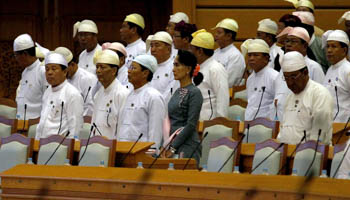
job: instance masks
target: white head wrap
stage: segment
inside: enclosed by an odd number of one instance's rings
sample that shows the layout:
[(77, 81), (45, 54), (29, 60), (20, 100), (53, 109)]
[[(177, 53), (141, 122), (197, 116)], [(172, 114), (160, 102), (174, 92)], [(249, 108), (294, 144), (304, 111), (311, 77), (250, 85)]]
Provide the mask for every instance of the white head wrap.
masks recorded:
[(260, 39), (253, 39), (248, 43), (247, 47), (248, 53), (265, 53), (269, 54), (270, 50), (269, 46), (264, 40)]
[(340, 19), (339, 17), (338, 24), (339, 24), (343, 22), (345, 20), (350, 20), (350, 11), (348, 11), (344, 13)]
[(150, 48), (150, 44), (154, 35), (149, 35), (147, 38), (145, 44), (146, 42), (146, 52), (148, 52)]
[(152, 36), (152, 41), (161, 41), (166, 43), (172, 45), (173, 41), (171, 35), (168, 33), (164, 31), (160, 31), (156, 33), (155, 33), (153, 37)]
[(46, 48), (41, 46), (39, 43), (35, 42), (36, 48), (36, 57), (41, 58), (45, 58), (45, 57), (50, 51), (50, 50)]
[(251, 42), (253, 39), (248, 39), (244, 41), (241, 45), (241, 47), (240, 45), (242, 55), (245, 57), (248, 51), (248, 46)]
[(312, 2), (308, 0), (284, 0), (293, 4), (295, 8), (302, 7), (307, 7), (313, 10), (314, 10), (314, 6)]
[(281, 66), (283, 72), (294, 72), (306, 67), (305, 59), (303, 55), (300, 53), (296, 51), (292, 51), (285, 54), (284, 55)]
[(68, 48), (64, 47), (58, 47), (53, 51), (60, 54), (64, 56), (67, 62), (67, 63), (71, 62), (73, 58), (73, 54), (72, 53)]
[(222, 20), (218, 23), (217, 23), (216, 27), (212, 28), (213, 29), (219, 28), (223, 28), (236, 32), (238, 32), (239, 27), (237, 22), (234, 19), (226, 18)]
[(269, 19), (264, 19), (258, 22), (259, 25), (257, 31), (268, 33), (275, 35), (276, 35), (278, 28), (278, 27), (275, 21), (272, 20), (268, 18)]
[(106, 49), (104, 50), (97, 50), (94, 55), (94, 59), (93, 59), (95, 66), (97, 63), (106, 64), (118, 65), (120, 64), (118, 54), (112, 50)]
[(50, 52), (46, 55), (45, 60), (45, 65), (50, 64), (57, 64), (62, 65), (66, 67), (68, 66), (66, 59), (61, 54), (54, 52)]
[(187, 15), (185, 13), (181, 12), (178, 12), (173, 15), (170, 15), (170, 19), (169, 22), (175, 23), (179, 23), (180, 21), (184, 21), (185, 23), (189, 23), (189, 19)]
[(157, 70), (158, 66), (158, 64), (156, 58), (154, 56), (146, 54), (143, 54), (138, 56), (132, 61), (135, 62), (145, 67), (151, 71), (153, 73)]
[(75, 37), (77, 32), (88, 32), (98, 34), (98, 29), (96, 23), (91, 20), (86, 19), (81, 22), (79, 22), (79, 21), (74, 24), (73, 29), (73, 37)]
[(14, 51), (20, 51), (25, 50), (31, 48), (35, 46), (33, 41), (30, 35), (28, 34), (23, 34), (19, 35), (14, 41), (13, 46)]
[(333, 30), (335, 31), (330, 30), (326, 32), (325, 32), (322, 37), (322, 46), (325, 47), (327, 43), (327, 41), (336, 41), (346, 43), (344, 44), (349, 45), (349, 39), (347, 35), (344, 31), (340, 30)]

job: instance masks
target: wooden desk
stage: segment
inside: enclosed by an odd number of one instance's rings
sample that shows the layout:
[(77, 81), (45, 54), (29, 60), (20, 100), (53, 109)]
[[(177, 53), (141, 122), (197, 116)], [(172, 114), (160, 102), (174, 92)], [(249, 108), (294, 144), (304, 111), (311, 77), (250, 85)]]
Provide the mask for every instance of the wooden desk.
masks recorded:
[[(116, 150), (116, 166), (119, 166), (132, 168), (136, 168), (138, 162), (143, 162), (143, 167), (148, 167), (153, 161), (155, 158), (145, 153), (154, 143), (152, 142), (138, 142), (127, 157), (121, 165), (121, 160), (131, 148), (134, 142), (127, 142), (117, 141)], [(187, 161), (189, 159), (181, 159), (163, 158), (159, 158), (156, 162), (152, 168), (161, 169), (167, 169), (169, 164), (170, 163), (174, 163), (176, 169), (182, 169)], [(75, 157), (77, 161), (80, 150), (80, 141), (75, 141), (74, 147)], [(195, 160), (191, 159), (186, 169), (197, 169), (197, 165)], [(34, 149), (33, 151), (37, 153), (39, 150), (39, 141), (36, 140), (34, 143)]]
[[(199, 199), (203, 200), (210, 199), (284, 199), (306, 199), (319, 200), (330, 199), (334, 200), (350, 198), (350, 181), (325, 178), (315, 178), (304, 185), (305, 177), (283, 176), (274, 176), (203, 172), (175, 170), (171, 171), (167, 170), (159, 170), (116, 168), (87, 167), (18, 165), (2, 174), (2, 200), (15, 199), (83, 199), (89, 198), (93, 200), (98, 199), (137, 199), (158, 200), (170, 199), (168, 200)], [(301, 196), (300, 188), (305, 188), (303, 192), (304, 196)]]

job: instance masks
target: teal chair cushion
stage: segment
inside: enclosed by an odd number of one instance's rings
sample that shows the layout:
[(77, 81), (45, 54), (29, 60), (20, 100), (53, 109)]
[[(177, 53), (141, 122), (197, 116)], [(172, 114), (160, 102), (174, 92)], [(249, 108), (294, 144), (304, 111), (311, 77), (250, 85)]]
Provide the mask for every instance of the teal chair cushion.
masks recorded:
[(231, 120), (237, 120), (238, 117), (240, 121), (244, 121), (245, 113), (245, 111), (246, 109), (238, 105), (233, 105), (228, 108), (228, 118)]
[(11, 126), (1, 123), (0, 124), (0, 138), (2, 138), (9, 137), (11, 134), (11, 128), (12, 130)]
[(15, 108), (4, 105), (0, 105), (0, 116), (3, 117), (7, 118), (8, 119), (16, 119), (17, 109)]
[(338, 176), (334, 176), (334, 174), (340, 163), (342, 158), (344, 155), (344, 151), (341, 151), (337, 153), (333, 156), (331, 167), (330, 177), (336, 177)]
[(92, 125), (88, 123), (84, 123), (83, 126), (83, 127), (80, 132), (79, 137), (80, 140), (87, 139), (88, 139), (90, 132), (91, 126)]
[[(41, 146), (38, 153), (38, 160), (37, 164), (45, 164), (47, 161), (59, 144), (60, 143), (54, 142), (52, 142)], [(54, 155), (47, 164), (48, 165), (64, 165), (65, 160), (67, 157), (68, 147), (63, 145), (61, 145), (58, 149)]]
[[(264, 168), (268, 169), (268, 173), (276, 175), (278, 173), (280, 166), (280, 161), (281, 153), (278, 151), (276, 151), (267, 159), (257, 168), (256, 168), (254, 172), (251, 173), (256, 174), (262, 174)], [(255, 152), (253, 160), (253, 164), (252, 169), (254, 169), (258, 164), (274, 151), (274, 149), (270, 147), (266, 147)]]
[[(308, 168), (312, 161), (314, 154), (314, 150), (312, 149), (306, 149), (297, 153), (294, 159), (293, 168), (297, 170), (297, 175), (300, 176), (304, 176)], [(315, 158), (315, 160), (308, 174), (306, 175), (309, 175), (313, 170), (313, 175), (315, 176), (319, 176), (320, 174), (321, 163), (322, 155), (321, 153), (317, 152)]]
[(247, 91), (245, 90), (241, 90), (243, 91), (235, 92), (234, 95), (234, 99), (238, 99), (236, 98), (242, 99), (247, 101)]
[[(110, 148), (97, 143), (92, 143), (94, 144), (89, 144), (85, 154), (83, 158), (80, 162), (79, 165), (82, 166), (99, 166), (101, 161), (103, 160), (106, 168), (108, 165), (109, 156)], [(80, 150), (79, 159), (80, 159), (86, 147), (87, 146), (83, 146)]]
[(35, 138), (37, 126), (39, 124), (33, 124), (35, 125), (31, 125), (28, 130), (28, 137), (31, 138)]
[[(262, 125), (257, 125), (250, 127), (249, 131), (248, 142), (249, 143), (260, 143), (265, 141), (268, 139), (272, 138), (272, 129), (270, 128), (268, 128)], [(246, 137), (247, 133), (247, 129), (246, 128), (244, 132), (245, 134), (243, 141), (245, 143), (247, 143)]]
[(209, 132), (206, 138), (205, 137), (202, 143), (202, 155), (200, 159), (200, 166), (204, 165), (202, 164), (207, 164), (208, 156), (210, 148), (210, 145), (211, 141), (214, 141), (219, 139), (223, 137), (232, 137), (232, 129), (222, 125), (213, 125), (215, 126), (211, 126), (204, 129), (203, 133)]
[(1, 146), (0, 151), (0, 172), (4, 171), (15, 166), (19, 164), (23, 164), (27, 162), (27, 154), (28, 146), (18, 142), (14, 141), (9, 143), (8, 143)]
[[(231, 154), (232, 154), (233, 150), (225, 145), (220, 145), (220, 146), (213, 148), (210, 149), (208, 157), (208, 164), (207, 162), (208, 171), (213, 172), (218, 172), (218, 171)], [(222, 169), (220, 172), (231, 173), (233, 169), (234, 164), (235, 156), (232, 156)]]

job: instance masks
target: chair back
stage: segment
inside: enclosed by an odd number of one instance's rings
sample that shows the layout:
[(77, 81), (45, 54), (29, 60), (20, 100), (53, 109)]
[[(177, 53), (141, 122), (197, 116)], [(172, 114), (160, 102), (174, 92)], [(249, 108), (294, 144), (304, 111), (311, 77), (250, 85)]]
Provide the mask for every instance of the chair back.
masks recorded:
[[(222, 170), (219, 172), (224, 172), (228, 173), (232, 172), (233, 168), (239, 161), (240, 150), (240, 146), (237, 148), (238, 142), (229, 137), (223, 137), (215, 141), (212, 141), (210, 145), (210, 149), (208, 159), (208, 171), (213, 172), (218, 172), (221, 167), (223, 166)], [(231, 155), (236, 147), (237, 149), (236, 151), (233, 156), (229, 158), (230, 154)], [(229, 157), (228, 162), (224, 165), (225, 162)]]
[(73, 158), (74, 144), (74, 139), (69, 139), (67, 138), (63, 140), (64, 136), (60, 135), (52, 135), (46, 138), (41, 138), (39, 144), (38, 159), (37, 164), (45, 164), (50, 157), (61, 142), (63, 142), (62, 143), (53, 156), (47, 164), (48, 165), (62, 165), (65, 163), (65, 159), (69, 159), (71, 163)]
[(32, 157), (34, 139), (28, 138), (20, 134), (13, 134), (8, 137), (0, 139), (0, 172), (4, 171), (15, 166), (16, 165), (20, 164), (24, 164), (28, 161), (28, 157)]
[[(296, 152), (293, 163), (293, 169), (297, 169), (297, 175), (300, 176), (304, 176), (308, 169), (314, 157), (317, 143), (313, 140), (310, 140), (306, 142), (301, 144), (296, 151)], [(306, 176), (310, 175), (311, 172), (314, 176), (319, 176), (321, 173), (322, 169), (326, 167), (328, 155), (328, 145), (323, 144), (319, 142), (318, 147), (316, 153), (315, 159), (307, 175)]]
[(236, 141), (238, 137), (239, 126), (239, 122), (237, 121), (232, 121), (222, 117), (218, 118), (216, 118), (212, 120), (208, 120), (203, 122), (203, 129), (204, 127), (203, 133), (209, 132), (208, 133), (207, 137), (203, 139), (202, 146), (202, 155), (200, 159), (200, 166), (204, 165), (202, 164), (207, 164), (208, 156), (210, 148), (210, 143), (223, 137), (227, 137), (234, 138)]
[(39, 124), (40, 120), (40, 118), (35, 118), (37, 119), (29, 119), (28, 122), (28, 128), (29, 126), (28, 130), (27, 135), (29, 138), (35, 138), (37, 126)]
[[(266, 141), (266, 140), (271, 138), (275, 139), (277, 136), (279, 129), (279, 122), (277, 121), (272, 121), (268, 119), (264, 118), (256, 118), (255, 120), (249, 121), (245, 121), (244, 124), (245, 132), (244, 130), (245, 136), (243, 140), (244, 143), (260, 143)], [(249, 135), (247, 134), (248, 130), (248, 124), (249, 126)], [(248, 141), (247, 139), (248, 136)]]
[(231, 120), (237, 120), (237, 122), (239, 117), (239, 121), (244, 121), (245, 117), (245, 110), (247, 110), (243, 107), (239, 105), (233, 105), (228, 108), (228, 118)]
[(343, 144), (339, 144), (335, 145), (333, 149), (334, 149), (332, 162), (331, 165), (330, 177), (338, 177), (333, 175), (341, 163), (341, 161), (343, 157), (345, 152), (343, 151), (346, 149), (347, 143), (341, 143)]
[(0, 98), (0, 116), (9, 119), (16, 119), (17, 109), (17, 105), (15, 101), (11, 99), (4, 98)]
[(89, 116), (84, 116), (84, 120), (83, 127), (80, 132), (79, 137), (80, 140), (87, 139), (88, 139), (88, 138), (90, 134), (91, 126), (92, 128), (91, 121), (91, 117)]
[[(253, 161), (252, 169), (256, 169), (251, 173), (254, 174), (262, 174), (264, 169), (268, 169), (268, 173), (271, 174), (277, 175), (283, 165), (286, 161), (287, 151), (287, 144), (283, 144), (281, 147), (279, 142), (273, 139), (269, 139), (263, 142), (255, 144), (255, 151)], [(268, 158), (267, 158), (270, 154), (272, 155)], [(267, 159), (264, 161), (262, 160)], [(258, 167), (256, 166), (259, 165)]]
[[(79, 157), (80, 161), (79, 165), (82, 166), (99, 166), (101, 161), (104, 161), (104, 165), (106, 166), (113, 167), (115, 163), (116, 145), (116, 140), (110, 140), (105, 138), (101, 136), (95, 136), (90, 138), (88, 146), (87, 146), (87, 139), (85, 140), (86, 139), (81, 140), (80, 145), (80, 150)], [(83, 158), (82, 159), (81, 158), (86, 148), (86, 145), (87, 149), (85, 154)]]

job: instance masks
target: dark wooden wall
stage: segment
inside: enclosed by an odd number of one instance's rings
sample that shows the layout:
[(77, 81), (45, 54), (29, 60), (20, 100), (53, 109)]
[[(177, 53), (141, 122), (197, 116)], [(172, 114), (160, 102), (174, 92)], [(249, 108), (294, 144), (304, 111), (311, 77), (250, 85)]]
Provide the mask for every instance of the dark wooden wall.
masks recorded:
[(131, 0), (127, 1), (115, 0), (11, 0), (9, 1), (0, 1), (0, 97), (14, 98), (16, 89), (23, 69), (19, 67), (14, 59), (12, 51), (12, 44), (15, 37), (23, 33), (29, 33), (33, 39), (43, 46), (52, 50), (59, 46), (65, 46), (71, 49), (77, 55), (81, 51), (76, 40), (72, 38), (73, 30), (73, 24), (77, 21), (88, 19), (95, 21), (99, 30), (98, 39), (100, 44), (107, 41), (120, 41), (119, 30), (126, 15), (133, 13), (139, 13), (144, 17), (146, 26), (143, 38), (146, 38), (150, 34), (160, 30), (164, 30), (172, 10), (172, 1), (168, 0)]

